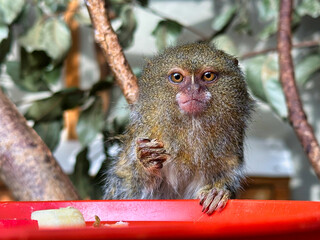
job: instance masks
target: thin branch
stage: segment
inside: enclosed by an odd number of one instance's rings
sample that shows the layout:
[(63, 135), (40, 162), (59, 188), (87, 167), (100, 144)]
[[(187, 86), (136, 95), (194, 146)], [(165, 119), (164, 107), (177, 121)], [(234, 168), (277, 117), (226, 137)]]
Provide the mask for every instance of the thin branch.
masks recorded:
[[(240, 59), (243, 60), (251, 58), (256, 56), (265, 54), (271, 52), (275, 52), (278, 50), (275, 46), (274, 48), (269, 48), (257, 51), (249, 52), (241, 56)], [(316, 47), (320, 46), (320, 41), (305, 41), (303, 42), (297, 43), (292, 45), (292, 48), (303, 48), (312, 47)]]
[(318, 178), (320, 179), (320, 147), (317, 141), (312, 128), (308, 122), (306, 115), (303, 109), (295, 81), (293, 63), (291, 53), (291, 22), (292, 4), (292, 0), (281, 0), (280, 13), (278, 25), (278, 42), (277, 47), (279, 55), (280, 79), (284, 92), (289, 113), (289, 119), (292, 126), (301, 143), (304, 150), (307, 155), (312, 166)]
[(116, 34), (113, 30), (109, 20), (106, 14), (106, 11), (104, 1), (100, 0), (86, 0), (85, 2), (88, 10), (95, 30), (94, 34), (95, 40), (100, 46), (102, 48), (107, 59), (107, 61), (116, 79), (119, 86), (124, 94), (125, 98), (129, 103), (133, 103), (137, 100), (138, 96), (138, 91), (137, 78), (133, 73), (124, 55)]

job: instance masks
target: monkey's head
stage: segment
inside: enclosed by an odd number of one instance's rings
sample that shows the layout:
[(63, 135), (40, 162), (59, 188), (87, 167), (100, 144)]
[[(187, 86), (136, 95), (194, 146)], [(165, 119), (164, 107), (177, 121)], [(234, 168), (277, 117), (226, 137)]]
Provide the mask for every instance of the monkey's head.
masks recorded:
[(139, 81), (139, 99), (138, 104), (149, 114), (170, 114), (174, 116), (187, 117), (194, 117), (209, 116), (219, 118), (224, 116), (227, 111), (230, 114), (245, 114), (249, 113), (251, 100), (247, 92), (246, 84), (242, 73), (238, 65), (237, 59), (206, 43), (194, 43), (167, 49), (162, 53), (150, 60), (146, 66), (142, 76)]

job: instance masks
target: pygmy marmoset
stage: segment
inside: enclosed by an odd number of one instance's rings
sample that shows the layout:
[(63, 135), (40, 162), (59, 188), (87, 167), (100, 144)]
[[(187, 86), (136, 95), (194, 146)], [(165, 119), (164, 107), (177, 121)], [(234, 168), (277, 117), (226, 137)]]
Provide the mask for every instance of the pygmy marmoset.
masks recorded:
[(206, 43), (193, 43), (167, 49), (160, 54), (149, 60), (139, 80), (139, 99), (132, 107), (129, 126), (123, 138), (123, 148), (118, 158), (109, 169), (105, 186), (105, 199), (192, 199), (199, 198), (204, 212), (210, 214), (215, 210), (224, 208), (227, 201), (239, 188), (243, 175), (243, 144), (246, 126), (253, 106), (253, 102), (248, 93), (243, 74), (239, 68), (237, 59)]

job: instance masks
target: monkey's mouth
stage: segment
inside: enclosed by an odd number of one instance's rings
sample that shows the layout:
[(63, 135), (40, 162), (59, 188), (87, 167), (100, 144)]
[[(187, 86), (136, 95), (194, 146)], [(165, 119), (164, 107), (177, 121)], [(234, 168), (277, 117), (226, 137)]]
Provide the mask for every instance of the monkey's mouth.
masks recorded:
[(204, 102), (196, 98), (191, 98), (193, 99), (189, 99), (183, 102), (182, 101), (182, 105), (187, 104), (194, 104), (192, 103), (199, 104), (203, 104)]
[(197, 98), (192, 98), (185, 101), (184, 101), (179, 104), (181, 109), (184, 113), (191, 114), (193, 115), (198, 114), (204, 111), (206, 107), (206, 102), (202, 101)]

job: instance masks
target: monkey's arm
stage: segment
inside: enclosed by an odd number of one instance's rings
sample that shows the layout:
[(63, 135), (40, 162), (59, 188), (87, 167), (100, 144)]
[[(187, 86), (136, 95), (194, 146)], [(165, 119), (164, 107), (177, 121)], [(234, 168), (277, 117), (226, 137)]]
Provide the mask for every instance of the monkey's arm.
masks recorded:
[(132, 144), (128, 144), (126, 149), (120, 154), (119, 159), (111, 168), (109, 171), (108, 178), (106, 182), (105, 193), (104, 199), (147, 199), (154, 198), (150, 191), (150, 190), (159, 186), (161, 178), (159, 178), (160, 174), (160, 170), (163, 166), (163, 162), (167, 160), (169, 156), (164, 148), (163, 143), (155, 139), (141, 138), (137, 138)]
[(241, 183), (244, 178), (243, 167), (243, 157), (241, 153), (240, 156), (235, 155), (232, 157), (226, 157), (219, 160), (224, 163), (225, 170), (223, 170), (224, 174), (219, 176), (214, 179), (213, 183), (205, 185), (206, 186), (202, 187), (198, 193), (198, 196), (200, 200), (200, 203), (203, 207), (202, 211), (210, 215), (217, 210), (222, 210), (225, 206), (230, 198), (235, 196), (235, 192), (236, 193), (240, 187)]

